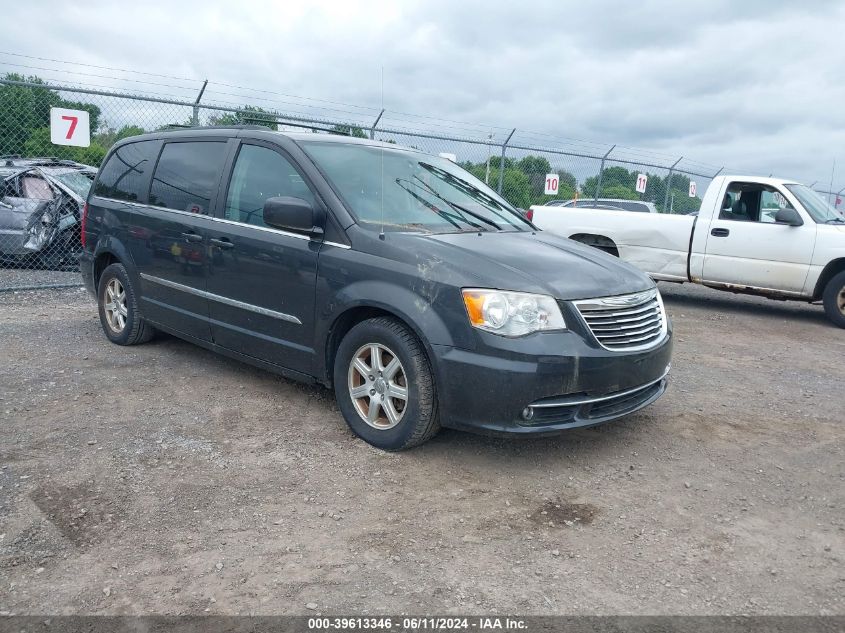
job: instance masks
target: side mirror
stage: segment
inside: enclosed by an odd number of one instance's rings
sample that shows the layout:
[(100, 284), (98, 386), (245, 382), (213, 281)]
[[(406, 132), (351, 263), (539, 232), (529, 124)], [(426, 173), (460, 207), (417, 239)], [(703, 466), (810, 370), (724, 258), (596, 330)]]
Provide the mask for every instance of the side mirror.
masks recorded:
[(313, 235), (322, 234), (322, 229), (316, 225), (316, 215), (315, 210), (309, 202), (300, 198), (292, 197), (271, 197), (265, 201), (263, 209), (263, 219), (265, 224), (270, 227), (300, 233), (307, 233)]
[(802, 226), (804, 223), (798, 212), (793, 207), (788, 207), (779, 209), (775, 217), (775, 222), (778, 224), (784, 224), (795, 227), (796, 226)]

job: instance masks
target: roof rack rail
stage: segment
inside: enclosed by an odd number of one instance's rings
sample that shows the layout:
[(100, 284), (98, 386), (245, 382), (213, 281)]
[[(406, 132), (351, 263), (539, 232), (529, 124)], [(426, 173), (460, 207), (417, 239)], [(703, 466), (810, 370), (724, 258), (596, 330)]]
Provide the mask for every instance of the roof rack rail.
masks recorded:
[[(201, 125), (175, 124), (166, 125), (162, 131), (168, 131), (168, 129), (247, 129), (268, 129), (266, 125), (248, 124), (218, 125)], [(267, 121), (267, 123), (277, 123), (274, 121)]]

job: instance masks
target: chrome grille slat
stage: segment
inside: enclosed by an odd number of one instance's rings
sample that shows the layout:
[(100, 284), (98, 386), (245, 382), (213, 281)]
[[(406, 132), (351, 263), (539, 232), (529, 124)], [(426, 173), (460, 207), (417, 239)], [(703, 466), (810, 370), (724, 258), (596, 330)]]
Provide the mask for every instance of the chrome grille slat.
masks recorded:
[(644, 315), (636, 318), (612, 320), (607, 321), (591, 319), (585, 319), (593, 330), (616, 329), (622, 329), (630, 327), (637, 327), (637, 323), (651, 321), (660, 314), (656, 309)]
[(656, 329), (661, 329), (662, 325), (660, 322), (655, 322), (635, 330), (630, 330), (617, 333), (594, 333), (598, 336), (601, 336), (603, 340), (609, 339), (626, 338), (630, 338), (653, 331)]
[(621, 310), (617, 312), (607, 312), (609, 311), (593, 308), (587, 308), (582, 310), (582, 315), (586, 318), (593, 316), (598, 316), (604, 318), (620, 317), (629, 316), (640, 312), (644, 312), (653, 307), (654, 306), (647, 306), (637, 309), (625, 310)]
[(573, 302), (585, 324), (602, 347), (612, 351), (625, 351), (647, 349), (656, 345), (663, 340), (667, 331), (667, 320), (660, 295), (655, 289), (635, 294), (578, 301)]
[(623, 316), (613, 316), (605, 314), (596, 314), (594, 310), (593, 313), (588, 312), (583, 314), (584, 318), (589, 321), (598, 322), (604, 321), (613, 322), (622, 322), (642, 318), (657, 310), (657, 306), (652, 305), (647, 309), (627, 314)]

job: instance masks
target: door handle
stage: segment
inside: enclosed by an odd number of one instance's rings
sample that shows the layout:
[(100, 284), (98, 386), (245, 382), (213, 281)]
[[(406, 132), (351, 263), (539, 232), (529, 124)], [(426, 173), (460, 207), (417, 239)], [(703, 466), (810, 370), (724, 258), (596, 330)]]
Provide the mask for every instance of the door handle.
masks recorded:
[(215, 238), (209, 240), (210, 244), (211, 244), (220, 248), (226, 250), (234, 248), (234, 244), (230, 241), (224, 238), (219, 239)]
[(729, 229), (723, 228), (715, 228), (711, 230), (711, 235), (717, 237), (728, 237), (730, 232)]
[(204, 238), (199, 234), (191, 232), (187, 232), (180, 234), (185, 238), (186, 242), (201, 242)]

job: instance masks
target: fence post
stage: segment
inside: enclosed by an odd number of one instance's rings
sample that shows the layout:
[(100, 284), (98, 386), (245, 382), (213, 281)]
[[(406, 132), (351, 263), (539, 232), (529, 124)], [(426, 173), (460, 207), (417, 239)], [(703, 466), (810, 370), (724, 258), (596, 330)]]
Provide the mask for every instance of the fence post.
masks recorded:
[(515, 128), (514, 128), (503, 143), (502, 148), (499, 169), (498, 193), (502, 196), (503, 184), (503, 177), (505, 166), (505, 155), (507, 146), (509, 142), (516, 130)]
[(670, 167), (669, 172), (666, 183), (665, 193), (664, 200), (663, 213), (665, 213), (669, 202), (669, 195), (673, 173), (674, 169), (683, 158), (683, 155)]
[(598, 203), (598, 198), (600, 194), (602, 179), (604, 168), (605, 162), (608, 157), (615, 148), (617, 146), (614, 144), (606, 153), (602, 158), (600, 167), (596, 189), (594, 196), (594, 204), (597, 205)]
[(199, 126), (198, 118), (199, 110), (199, 104), (207, 85), (208, 81), (207, 78), (204, 82), (194, 103), (193, 109), (192, 120), (192, 126)]
[(374, 141), (374, 138), (375, 130), (381, 118), (385, 111), (383, 108), (382, 108), (379, 114), (376, 118), (370, 129), (370, 139)]

